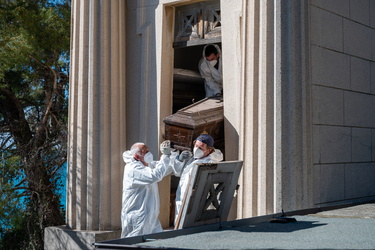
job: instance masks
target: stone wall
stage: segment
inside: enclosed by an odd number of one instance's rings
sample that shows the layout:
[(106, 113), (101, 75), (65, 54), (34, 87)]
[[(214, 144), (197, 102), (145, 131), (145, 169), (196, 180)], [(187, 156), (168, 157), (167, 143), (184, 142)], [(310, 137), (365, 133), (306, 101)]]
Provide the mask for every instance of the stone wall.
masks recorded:
[[(221, 0), (222, 36), (226, 160), (244, 160), (243, 170), (239, 182), (240, 188), (234, 202), (229, 219), (237, 219), (313, 207), (335, 203), (344, 203), (375, 198), (375, 1), (367, 0), (283, 0), (265, 1)], [(156, 157), (159, 153), (158, 147), (164, 136), (163, 118), (172, 113), (174, 52), (173, 45), (174, 10), (177, 5), (191, 3), (186, 0), (137, 1), (107, 0), (76, 1), (72, 2), (72, 37), (69, 133), (69, 180), (67, 198), (67, 227), (46, 229), (46, 249), (57, 249), (70, 237), (74, 246), (82, 244), (92, 246), (93, 241), (103, 240), (104, 236), (117, 237), (120, 228), (121, 190), (123, 167), (121, 153), (137, 141), (144, 141)], [(161, 220), (164, 226), (169, 224), (169, 196), (170, 182), (167, 177), (158, 188), (161, 194)], [(50, 242), (58, 244), (56, 248)]]
[(310, 2), (311, 38), (311, 79), (313, 95), (313, 138), (314, 142), (313, 151), (315, 193), (314, 198), (315, 203), (343, 202), (350, 199), (360, 199), (375, 195), (375, 61), (375, 1), (332, 1), (314, 0)]

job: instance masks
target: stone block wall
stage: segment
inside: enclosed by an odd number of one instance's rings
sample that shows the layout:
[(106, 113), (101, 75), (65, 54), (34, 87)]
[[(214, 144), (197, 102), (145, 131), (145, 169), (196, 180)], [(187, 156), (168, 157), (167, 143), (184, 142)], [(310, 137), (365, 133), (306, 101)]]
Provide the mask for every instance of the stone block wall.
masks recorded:
[(313, 123), (313, 152), (314, 174), (314, 204), (347, 202), (349, 200), (359, 200), (374, 199), (375, 193), (375, 1), (367, 0), (311, 0), (310, 5), (311, 72)]

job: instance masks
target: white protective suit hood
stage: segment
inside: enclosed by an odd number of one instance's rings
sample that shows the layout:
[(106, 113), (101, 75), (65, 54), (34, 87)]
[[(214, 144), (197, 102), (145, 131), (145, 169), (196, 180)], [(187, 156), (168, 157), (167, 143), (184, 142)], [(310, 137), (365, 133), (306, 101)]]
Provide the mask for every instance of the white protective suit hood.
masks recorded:
[[(202, 52), (202, 57), (200, 61), (199, 62), (199, 70), (201, 75), (205, 80), (205, 85), (206, 97), (208, 97), (213, 96), (217, 94), (221, 94), (222, 88), (222, 60), (223, 56), (221, 50), (219, 46), (215, 44), (207, 44), (204, 48)], [(214, 45), (217, 50), (220, 55), (218, 62), (218, 69), (211, 65), (209, 61), (208, 62), (205, 56), (205, 51), (208, 45)]]
[(214, 149), (214, 151), (206, 157), (209, 157), (210, 159), (210, 163), (215, 162), (219, 162), (223, 160), (223, 156), (222, 152), (218, 149)]
[(130, 150), (126, 151), (123, 153), (123, 159), (126, 164), (128, 164), (135, 160)]
[(221, 58), (222, 56), (222, 55), (220, 47), (216, 44), (209, 44), (205, 45), (203, 50), (202, 53), (202, 57), (206, 58), (205, 57), (205, 51), (207, 47), (207, 46), (212, 45), (217, 49), (218, 53), (218, 55), (219, 53)]

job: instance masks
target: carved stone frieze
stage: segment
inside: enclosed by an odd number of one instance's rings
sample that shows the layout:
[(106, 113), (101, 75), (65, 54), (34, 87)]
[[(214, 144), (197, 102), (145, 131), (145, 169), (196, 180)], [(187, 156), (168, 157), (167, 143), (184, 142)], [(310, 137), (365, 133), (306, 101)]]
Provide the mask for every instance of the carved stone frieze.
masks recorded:
[(212, 0), (210, 1), (204, 1), (192, 4), (181, 6), (176, 8), (175, 21), (175, 35), (174, 46), (185, 46), (208, 43), (218, 42), (221, 38), (221, 21), (220, 0)]

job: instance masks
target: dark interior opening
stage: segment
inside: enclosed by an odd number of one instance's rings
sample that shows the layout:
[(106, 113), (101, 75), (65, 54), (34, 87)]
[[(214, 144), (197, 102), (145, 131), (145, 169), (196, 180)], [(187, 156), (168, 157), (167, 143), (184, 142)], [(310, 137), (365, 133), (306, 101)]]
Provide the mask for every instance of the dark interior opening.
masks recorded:
[[(203, 49), (206, 44), (202, 44), (198, 45), (174, 48), (174, 65), (173, 88), (173, 113), (175, 113), (179, 110), (205, 98), (204, 79), (200, 76), (198, 64), (202, 56)], [(170, 226), (173, 227), (174, 223), (174, 213), (176, 192), (180, 178), (173, 175), (171, 177), (171, 195), (170, 199), (171, 203), (170, 220)], [(214, 43), (220, 46), (221, 48), (221, 43)]]
[[(205, 45), (211, 43), (217, 44), (221, 49), (221, 19), (220, 0), (205, 0), (178, 6), (175, 8), (175, 35), (173, 43), (174, 49), (173, 93), (172, 114), (176, 113), (180, 110), (205, 98), (205, 85), (204, 80), (200, 74), (198, 65)], [(170, 219), (170, 227), (174, 225), (175, 202), (176, 192), (180, 178), (173, 175), (171, 177), (171, 191), (170, 200), (171, 204)], [(220, 141), (223, 141), (223, 134), (215, 143), (215, 147), (220, 148)], [(223, 130), (223, 126), (217, 126), (218, 130)], [(170, 138), (174, 137), (166, 133)], [(196, 131), (201, 128), (195, 128)], [(190, 139), (188, 134), (186, 138)], [(212, 128), (209, 133), (212, 133)]]
[[(200, 45), (175, 48), (174, 51), (174, 60), (173, 95), (173, 113), (176, 113), (178, 110), (205, 98), (204, 79), (200, 75), (198, 65), (200, 60), (202, 56), (203, 49), (206, 44)], [(217, 43), (220, 47), (221, 47), (221, 43)]]

